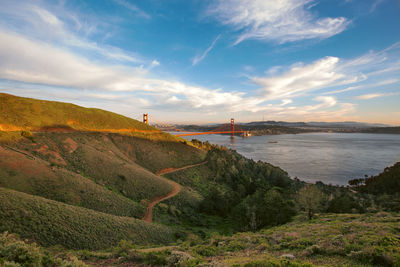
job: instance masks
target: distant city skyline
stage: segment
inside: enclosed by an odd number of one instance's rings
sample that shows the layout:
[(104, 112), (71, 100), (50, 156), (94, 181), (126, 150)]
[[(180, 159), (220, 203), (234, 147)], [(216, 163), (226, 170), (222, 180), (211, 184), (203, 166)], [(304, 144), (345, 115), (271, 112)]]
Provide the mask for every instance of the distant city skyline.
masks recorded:
[(332, 122), (351, 121), (400, 125), (400, 1), (388, 0), (278, 0), (274, 1), (256, 0), (200, 0), (136, 1), (122, 0), (92, 1), (2, 0), (0, 12), (0, 92), (26, 97), (67, 102), (112, 111), (140, 120), (143, 113), (149, 113), (150, 123), (225, 123), (232, 117), (239, 122), (270, 120), (291, 122), (308, 121)]

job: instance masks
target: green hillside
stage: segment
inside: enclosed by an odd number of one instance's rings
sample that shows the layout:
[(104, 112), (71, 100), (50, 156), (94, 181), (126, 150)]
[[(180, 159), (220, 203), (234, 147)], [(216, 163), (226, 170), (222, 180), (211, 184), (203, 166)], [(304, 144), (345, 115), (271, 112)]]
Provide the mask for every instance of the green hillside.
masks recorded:
[(24, 238), (31, 238), (44, 246), (59, 245), (71, 248), (88, 248), (92, 249), (105, 248), (115, 245), (123, 238), (138, 244), (149, 244), (170, 242), (174, 240), (173, 232), (166, 227), (146, 223), (133, 218), (142, 218), (150, 201), (166, 195), (172, 191), (173, 186), (164, 178), (157, 176), (155, 172), (165, 168), (178, 167), (201, 162), (205, 159), (206, 152), (188, 144), (180, 139), (162, 132), (142, 123), (117, 114), (96, 109), (89, 109), (65, 103), (43, 101), (0, 94), (0, 131), (7, 141), (0, 144), (0, 163), (1, 231), (8, 231), (19, 234)]
[[(88, 265), (117, 266), (255, 266), (400, 266), (399, 219), (398, 164), (388, 168), (380, 175), (354, 181), (351, 187), (341, 187), (319, 183), (312, 185), (289, 177), (287, 172), (278, 167), (264, 162), (248, 159), (231, 149), (194, 140), (189, 142), (162, 132), (140, 122), (106, 111), (82, 108), (71, 104), (22, 98), (0, 93), (0, 243), (0, 266), (81, 266)], [(151, 215), (155, 223), (144, 222), (144, 213)], [(147, 213), (150, 209), (154, 205), (153, 213)], [(164, 173), (162, 178), (156, 173)]]
[(156, 141), (117, 134), (112, 134), (89, 132), (53, 133), (35, 133), (34, 142), (28, 139), (21, 140), (7, 145), (22, 151), (25, 151), (50, 163), (60, 168), (64, 168), (88, 178), (101, 185), (106, 186), (125, 196), (137, 201), (148, 199), (167, 194), (173, 187), (153, 173), (161, 168), (177, 167), (200, 162), (205, 158), (205, 152), (193, 147), (178, 142)]
[[(323, 267), (344, 266), (348, 267), (399, 266), (400, 262), (400, 241), (398, 237), (398, 224), (400, 220), (399, 215), (381, 212), (376, 214), (329, 214), (321, 215), (309, 222), (303, 215), (297, 216), (291, 223), (255, 232), (248, 232), (225, 236), (214, 234), (210, 239), (203, 239), (193, 236), (186, 241), (178, 245), (142, 249), (128, 242), (122, 242), (117, 246), (107, 250), (99, 251), (69, 251), (59, 252), (55, 255), (53, 251), (20, 241), (15, 236), (7, 234), (0, 235), (0, 256), (3, 251), (6, 262), (34, 263), (42, 259), (43, 266), (60, 266), (53, 263), (63, 260), (71, 262), (66, 266), (83, 266), (82, 261), (91, 266), (212, 266), (257, 267), (308, 267), (319, 266)], [(15, 256), (17, 249), (30, 257), (19, 257)], [(52, 264), (44, 264), (44, 259)]]
[(83, 176), (63, 168), (56, 167), (39, 158), (28, 157), (11, 149), (0, 147), (0, 186), (62, 202), (120, 216), (127, 216), (139, 218), (143, 217), (145, 210), (145, 206), (131, 200), (106, 188)]
[(384, 193), (392, 195), (400, 193), (400, 162), (397, 163), (390, 167), (385, 168), (383, 172), (378, 175), (367, 178), (364, 181), (365, 185), (360, 187), (360, 191), (375, 194), (380, 194)]
[(84, 130), (88, 128), (100, 130), (103, 129), (125, 129), (132, 128), (140, 130), (156, 130), (155, 128), (124, 116), (111, 112), (98, 109), (81, 107), (73, 104), (51, 101), (47, 101), (21, 97), (0, 93), (0, 120), (1, 124), (8, 124), (25, 128), (59, 127), (60, 126), (69, 127), (80, 130)]
[(3, 188), (0, 187), (0, 232), (9, 231), (20, 235), (25, 238), (32, 239), (44, 246), (48, 246), (61, 245), (68, 248), (81, 249), (96, 249), (107, 248), (116, 245), (121, 240), (130, 240), (136, 244), (165, 244), (174, 240), (174, 232), (168, 228), (160, 225), (147, 223), (141, 220), (127, 217), (120, 217), (107, 214), (50, 200)]

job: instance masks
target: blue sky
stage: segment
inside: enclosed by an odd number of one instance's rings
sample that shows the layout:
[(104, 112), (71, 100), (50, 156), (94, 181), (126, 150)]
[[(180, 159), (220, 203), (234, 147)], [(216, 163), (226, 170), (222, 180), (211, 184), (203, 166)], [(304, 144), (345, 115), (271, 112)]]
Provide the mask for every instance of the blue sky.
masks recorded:
[(149, 113), (151, 122), (182, 123), (202, 123), (225, 122), (233, 117), (240, 122), (263, 120), (308, 121), (347, 121), (378, 122), (400, 126), (400, 1), (394, 0), (215, 0), (142, 0), (34, 1), (0, 0), (0, 91), (22, 96), (61, 101), (105, 109), (139, 119), (142, 113)]

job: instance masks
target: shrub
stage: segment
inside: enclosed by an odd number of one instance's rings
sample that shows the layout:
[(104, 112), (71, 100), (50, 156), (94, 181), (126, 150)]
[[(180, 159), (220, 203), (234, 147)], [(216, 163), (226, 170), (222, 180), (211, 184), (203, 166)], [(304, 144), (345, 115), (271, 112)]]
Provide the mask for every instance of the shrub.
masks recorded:
[(9, 267), (14, 266), (30, 266), (34, 267), (38, 266), (49, 267), (59, 266), (64, 267), (83, 267), (87, 265), (80, 261), (75, 257), (68, 260), (63, 260), (52, 255), (47, 251), (33, 243), (26, 243), (18, 238), (17, 236), (5, 232), (0, 235), (0, 267), (7, 266)]

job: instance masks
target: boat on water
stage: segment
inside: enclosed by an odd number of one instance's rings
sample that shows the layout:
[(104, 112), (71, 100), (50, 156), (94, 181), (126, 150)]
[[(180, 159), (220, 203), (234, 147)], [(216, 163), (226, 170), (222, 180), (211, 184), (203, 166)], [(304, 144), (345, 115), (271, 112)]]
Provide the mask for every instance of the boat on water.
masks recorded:
[(268, 141), (268, 143), (279, 143), (276, 141)]

